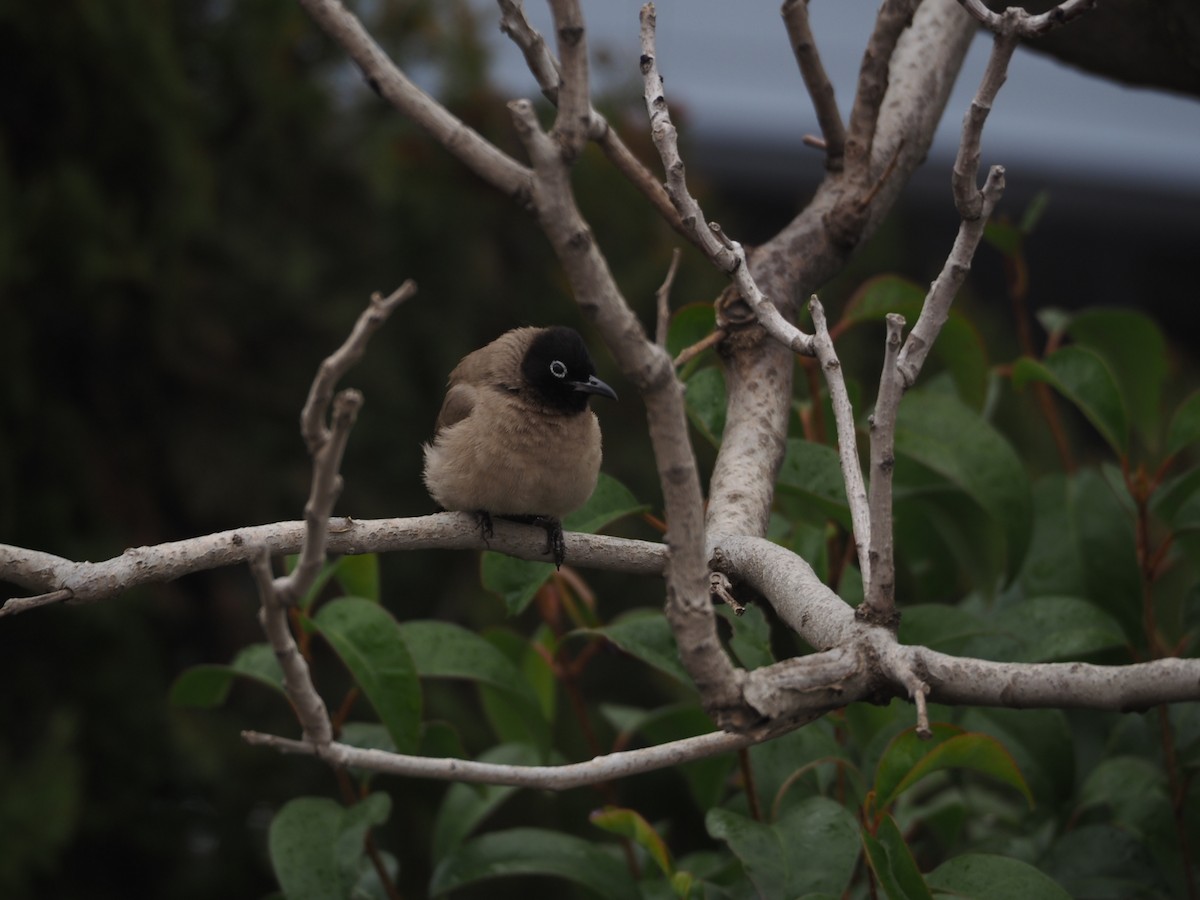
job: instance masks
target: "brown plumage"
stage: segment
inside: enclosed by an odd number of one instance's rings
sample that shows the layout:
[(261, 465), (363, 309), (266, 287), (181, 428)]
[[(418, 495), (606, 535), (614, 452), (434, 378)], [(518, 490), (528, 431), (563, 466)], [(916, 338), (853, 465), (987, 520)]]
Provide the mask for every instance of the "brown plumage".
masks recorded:
[(546, 526), (556, 561), (561, 562), (561, 527), (557, 520), (585, 503), (595, 486), (601, 460), (601, 434), (596, 416), (587, 406), (592, 393), (616, 399), (615, 392), (595, 376), (594, 366), (580, 336), (570, 328), (517, 328), (465, 357), (450, 374), (446, 397), (436, 422), (434, 440), (425, 446), (424, 480), (432, 497), (443, 509), (481, 512), (486, 531), (488, 515), (540, 521)]

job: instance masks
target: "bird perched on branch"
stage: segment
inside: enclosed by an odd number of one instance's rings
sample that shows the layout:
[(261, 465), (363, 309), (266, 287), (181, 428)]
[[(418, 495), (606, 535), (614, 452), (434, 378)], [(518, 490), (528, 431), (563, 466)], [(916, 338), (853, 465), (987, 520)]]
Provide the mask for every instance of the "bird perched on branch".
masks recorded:
[(491, 532), (491, 515), (543, 526), (547, 532), (547, 550), (560, 566), (566, 551), (560, 518), (583, 505), (595, 488), (601, 460), (601, 435), (597, 418), (587, 405), (592, 394), (617, 399), (614, 391), (596, 376), (594, 365), (579, 333), (567, 327), (513, 329), (462, 359), (451, 373), (432, 442), (424, 445), (424, 480), (431, 496), (443, 509), (476, 512), (486, 538)]

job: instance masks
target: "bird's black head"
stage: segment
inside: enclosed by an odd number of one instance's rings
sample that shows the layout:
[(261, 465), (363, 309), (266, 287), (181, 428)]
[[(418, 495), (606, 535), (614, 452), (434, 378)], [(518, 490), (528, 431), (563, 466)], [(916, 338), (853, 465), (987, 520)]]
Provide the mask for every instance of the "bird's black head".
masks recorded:
[(571, 328), (557, 326), (544, 329), (533, 339), (522, 361), (522, 376), (538, 400), (547, 406), (566, 413), (577, 413), (585, 410), (590, 395), (596, 394), (616, 399), (616, 393), (595, 375), (595, 368), (581, 336)]

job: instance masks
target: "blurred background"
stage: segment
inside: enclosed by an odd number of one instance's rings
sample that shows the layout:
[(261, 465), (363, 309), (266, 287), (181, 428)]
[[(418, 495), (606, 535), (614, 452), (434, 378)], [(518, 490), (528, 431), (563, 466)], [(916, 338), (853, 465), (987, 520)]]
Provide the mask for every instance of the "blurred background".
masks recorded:
[[(37, 4), (0, 1), (0, 527), (0, 541), (76, 559), (103, 560), (131, 547), (301, 516), (309, 468), (296, 423), (315, 367), (342, 339), (370, 295), (413, 277), (421, 292), (396, 313), (347, 380), (367, 396), (343, 466), (347, 486), (337, 511), (363, 519), (432, 512), (420, 481), (420, 443), (429, 437), (447, 372), (463, 354), (517, 324), (563, 322), (586, 330), (539, 230), (376, 98), (293, 2), (114, 1)], [(189, 664), (226, 661), (259, 635), (249, 572), (227, 569), (137, 591), (89, 608), (45, 609), (0, 624), (0, 897), (259, 896), (273, 889), (264, 836), (275, 804), (304, 791), (329, 792), (325, 768), (243, 747), (239, 729), (295, 731), (288, 709), (247, 689), (216, 714), (170, 710), (169, 684)], [(1200, 112), (1194, 99), (1117, 86), (1021, 51), (984, 136), (984, 162), (1006, 164), (1009, 187), (1001, 212), (1016, 219), (1041, 191), (1050, 201), (1028, 253), (1033, 306), (1138, 305), (1157, 316), (1174, 339), (1178, 367), (1194, 367), (1197, 297), (1193, 260), (1200, 237)], [(799, 142), (816, 129), (775, 6), (670, 2), (659, 3), (660, 56), (694, 191), (727, 232), (749, 243), (766, 238), (799, 210), (822, 174), (820, 155)], [(366, 2), (356, 5), (388, 51), (470, 125), (518, 156), (504, 101), (537, 92), (486, 3)], [(879, 234), (822, 298), (833, 307), (869, 275), (892, 270), (926, 282), (936, 274), (956, 231), (948, 171), (960, 121), (988, 51), (979, 37), (930, 159)], [(632, 305), (651, 324), (654, 295), (678, 240), (592, 150), (575, 178), (581, 203)], [(481, 594), (474, 556), (422, 552), (383, 559), (385, 603), (400, 618), (440, 617), (478, 628), (504, 619), (500, 602)], [(636, 72), (638, 4), (624, 1), (588, 10), (603, 109), (643, 160), (652, 164)], [(642, 407), (592, 336), (600, 373), (623, 397), (600, 411), (606, 435), (606, 470), (657, 509)], [(845, 109), (873, 11), (867, 4), (817, 4), (812, 22)], [(969, 298), (1001, 355), (1013, 355), (998, 256), (982, 249)], [(712, 301), (722, 281), (689, 251), (673, 292), (676, 304)], [(442, 786), (409, 784), (408, 840), (420, 841), (423, 812)], [(616, 605), (639, 599), (612, 584)]]

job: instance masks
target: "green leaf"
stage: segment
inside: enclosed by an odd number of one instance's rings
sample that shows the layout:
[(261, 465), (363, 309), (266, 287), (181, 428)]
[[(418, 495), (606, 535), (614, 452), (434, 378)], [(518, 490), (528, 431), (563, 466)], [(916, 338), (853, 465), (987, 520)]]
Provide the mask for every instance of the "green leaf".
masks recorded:
[(497, 652), (506, 659), (530, 688), (532, 700), (484, 682), (479, 683), (481, 700), (488, 720), (500, 741), (511, 743), (531, 743), (537, 746), (545, 759), (552, 746), (551, 728), (555, 709), (555, 683), (547, 661), (538, 651), (530, 639), (506, 629), (496, 628), (484, 632), (484, 639)]
[(953, 397), (915, 389), (900, 403), (895, 439), (896, 452), (936, 473), (969, 497), (1001, 527), (1005, 536), (1009, 571), (1015, 571), (1024, 556), (1028, 544), (1032, 505), (1029, 481), (1023, 466), (1010, 444), (985, 420)]
[(1162, 404), (1162, 392), (1167, 373), (1167, 344), (1156, 323), (1148, 316), (1132, 309), (1094, 309), (1081, 312), (1072, 318), (1067, 331), (1076, 344), (1092, 350), (1104, 360), (1113, 376), (1124, 402), (1124, 407), (1133, 423), (1151, 445), (1157, 443), (1159, 418)]
[(607, 806), (590, 814), (589, 819), (596, 826), (614, 834), (630, 839), (643, 848), (656, 863), (665, 876), (671, 878), (674, 868), (670, 853), (663, 839), (641, 815), (632, 809)]
[(961, 655), (965, 646), (976, 638), (995, 633), (995, 626), (986, 622), (976, 614), (960, 607), (941, 604), (921, 604), (905, 607), (899, 628), (898, 636), (901, 643), (908, 645), (919, 645), (951, 655)]
[(719, 446), (725, 423), (726, 411), (726, 391), (723, 373), (716, 366), (710, 366), (697, 370), (685, 383), (685, 398), (688, 416), (692, 423), (705, 438), (715, 446)]
[(335, 569), (334, 576), (346, 595), (364, 598), (376, 603), (380, 603), (381, 595), (378, 555), (372, 553), (366, 554), (342, 556), (338, 561)]
[(616, 479), (604, 473), (600, 473), (596, 487), (588, 501), (579, 509), (563, 518), (564, 530), (594, 534), (613, 522), (630, 515), (638, 514), (648, 509), (648, 505), (639, 502), (629, 489)]
[(919, 738), (913, 729), (906, 730), (893, 739), (880, 760), (875, 779), (875, 810), (886, 812), (903, 792), (929, 774), (946, 769), (968, 769), (988, 775), (1020, 791), (1032, 807), (1033, 798), (1028, 786), (1008, 751), (997, 741), (988, 735), (962, 732), (958, 727), (935, 722), (932, 726), (933, 738), (926, 740)]
[[(326, 559), (316, 577), (303, 597), (299, 598), (297, 606), (300, 610), (307, 613), (313, 606), (336, 571), (339, 561)], [(285, 569), (290, 574), (295, 568), (300, 558), (298, 554), (286, 556), (285, 563)]]
[(439, 863), (434, 872), (430, 887), (431, 894), (440, 895), (483, 880), (516, 875), (544, 875), (567, 880), (587, 888), (605, 898), (634, 900), (640, 895), (623, 861), (603, 847), (564, 833), (533, 828), (517, 828), (483, 835), (456, 849)]
[(181, 673), (172, 686), (169, 699), (173, 705), (189, 708), (213, 708), (224, 704), (235, 677), (243, 677), (273, 689), (286, 696), (283, 686), (283, 676), (276, 657), (269, 644), (259, 643), (243, 648), (230, 665), (201, 665), (192, 667)]
[(831, 518), (848, 528), (850, 524), (850, 517), (840, 463), (837, 451), (828, 446), (800, 439), (787, 439), (785, 455), (778, 477), (779, 486), (798, 494), (819, 511), (822, 518)]
[(1126, 635), (1140, 635), (1142, 626), (1140, 608), (1141, 577), (1138, 565), (1132, 501), (1123, 485), (1119, 471), (1113, 467), (1099, 470), (1083, 469), (1067, 481), (1067, 503), (1071, 531), (1076, 542), (1084, 580), (1084, 590), (1079, 592), (1119, 620)]
[(1068, 498), (1072, 490), (1072, 482), (1065, 475), (1054, 473), (1039, 478), (1033, 485), (1034, 515), (1030, 546), (1019, 577), (1020, 586), (1028, 596), (1047, 595), (1084, 595), (1087, 591), (1085, 568)]
[(863, 828), (861, 835), (868, 863), (881, 884), (890, 900), (932, 900), (932, 895), (894, 819), (889, 815), (883, 815), (875, 835)]
[(1013, 366), (1013, 383), (1018, 389), (1033, 380), (1047, 383), (1078, 408), (1117, 454), (1124, 457), (1128, 449), (1128, 418), (1125, 404), (1112, 373), (1102, 358), (1091, 350), (1076, 345), (1059, 349), (1041, 362), (1026, 358), (1019, 359)]
[(849, 883), (859, 854), (858, 827), (851, 813), (838, 803), (823, 797), (813, 797), (790, 809), (773, 825), (764, 824), (723, 808), (710, 809), (705, 820), (710, 836), (725, 842), (742, 863), (761, 896), (772, 898), (796, 897), (818, 892), (839, 895)]
[[(976, 327), (954, 309), (944, 324), (932, 349), (933, 355), (951, 376), (961, 399), (972, 408), (981, 409), (986, 395), (988, 376), (987, 352), (983, 341)], [(924, 304), (926, 288), (897, 275), (882, 275), (868, 280), (847, 303), (843, 319), (848, 324), (883, 320), (888, 313), (900, 313), (911, 326), (916, 322)]]
[(387, 820), (392, 802), (386, 794), (377, 793), (346, 809), (328, 798), (302, 797), (289, 801), (272, 819), (268, 836), (269, 853), (276, 877), (288, 900), (324, 900), (350, 896), (359, 879), (364, 853), (364, 839), (369, 828)]
[(1053, 878), (1071, 897), (1085, 897), (1091, 900), (1124, 900), (1135, 897), (1163, 897), (1172, 895), (1166, 888), (1161, 867), (1138, 837), (1126, 829), (1103, 825), (1085, 825), (1062, 834), (1039, 860), (1040, 869)]
[(398, 630), (411, 656), (417, 672), (423, 678), (463, 679), (490, 686), (503, 692), (511, 699), (529, 734), (548, 736), (548, 728), (537, 697), (528, 681), (512, 661), (491, 643), (473, 632), (452, 623), (435, 621), (410, 621), (399, 625)]
[(486, 551), (482, 554), (481, 567), (481, 581), (484, 588), (498, 595), (503, 599), (508, 615), (515, 616), (524, 611), (542, 586), (555, 570), (554, 564), (519, 559), (492, 551)]
[(732, 633), (729, 642), (729, 648), (743, 668), (751, 670), (772, 664), (775, 660), (771, 645), (771, 629), (761, 606), (754, 604), (746, 605), (741, 615), (737, 615), (728, 606), (722, 605), (718, 607), (718, 613), (729, 623)]
[(954, 857), (941, 865), (926, 877), (927, 884), (936, 891), (959, 897), (970, 897), (979, 900), (1010, 900), (1018, 897), (1022, 900), (1069, 900), (1070, 896), (1057, 882), (1029, 864), (1014, 858), (974, 853)]
[(312, 621), (316, 628), (339, 656), (387, 729), (400, 753), (413, 754), (419, 745), (422, 695), (416, 669), (400, 629), (394, 618), (381, 606), (361, 598), (341, 598), (324, 605)]
[[(481, 578), (484, 588), (499, 595), (504, 601), (508, 615), (515, 616), (523, 612), (541, 587), (556, 569), (552, 563), (518, 559), (496, 552), (484, 551), (481, 563)], [(562, 525), (565, 531), (594, 533), (622, 517), (640, 512), (648, 508), (645, 504), (641, 504), (625, 486), (610, 476), (600, 473), (595, 490), (585, 505), (565, 518)], [(571, 541), (567, 537), (568, 555)]]
[[(438, 809), (432, 832), (432, 857), (436, 862), (457, 849), (476, 828), (519, 789), (513, 786), (454, 783), (447, 791)], [(478, 761), (497, 764), (525, 766), (541, 765), (543, 761), (537, 748), (526, 744), (510, 744), (493, 746), (478, 757)]]
[(1103, 807), (1110, 811), (1112, 824), (1126, 826), (1139, 833), (1154, 829), (1156, 821), (1167, 821), (1171, 814), (1166, 773), (1161, 766), (1143, 758), (1131, 756), (1115, 756), (1101, 761), (1089, 774), (1079, 792), (1080, 808)]
[(672, 358), (677, 357), (679, 353), (701, 341), (714, 331), (716, 324), (715, 309), (713, 303), (692, 303), (684, 306), (675, 311), (670, 320), (667, 339), (667, 350)]
[(1175, 411), (1168, 430), (1166, 456), (1173, 457), (1184, 449), (1200, 440), (1200, 390), (1189, 395)]
[(1126, 644), (1127, 639), (1116, 619), (1090, 602), (1076, 597), (1049, 596), (1032, 598), (1003, 609), (997, 619), (997, 625), (1018, 637), (1023, 649), (1011, 660), (1018, 662), (1044, 662), (1076, 659), (1103, 649)]
[(578, 629), (574, 634), (600, 634), (627, 653), (670, 676), (681, 684), (691, 686), (692, 682), (679, 659), (678, 650), (673, 633), (664, 615), (656, 610), (638, 609), (620, 616), (607, 626), (594, 629)]

